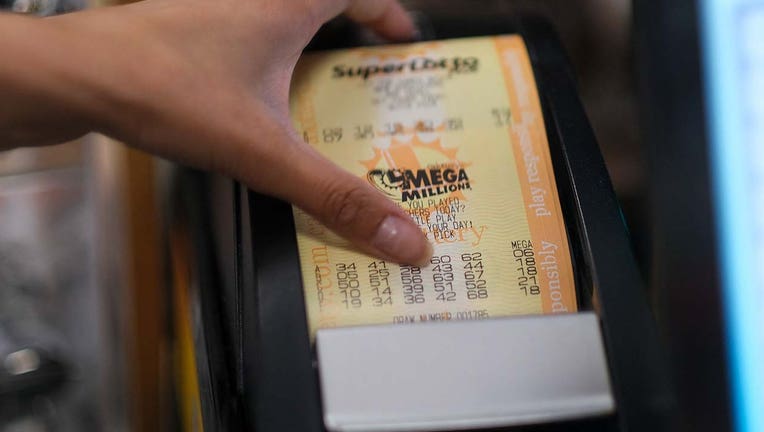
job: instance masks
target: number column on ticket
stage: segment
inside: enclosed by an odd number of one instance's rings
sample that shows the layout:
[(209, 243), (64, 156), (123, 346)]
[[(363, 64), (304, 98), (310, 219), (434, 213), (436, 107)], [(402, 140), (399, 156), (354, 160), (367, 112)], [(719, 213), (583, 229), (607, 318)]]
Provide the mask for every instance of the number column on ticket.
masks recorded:
[(435, 300), (439, 302), (455, 302), (457, 297), (454, 285), (455, 281), (454, 272), (454, 268), (452, 262), (452, 257), (449, 255), (436, 255), (431, 258), (431, 275), (435, 297)]
[(390, 283), (390, 270), (386, 261), (373, 261), (367, 265), (369, 284), (369, 293), (371, 297), (371, 304), (376, 307), (392, 306), (393, 302), (392, 297), (392, 289)]
[(363, 303), (361, 297), (361, 292), (358, 272), (355, 261), (348, 263), (339, 263), (335, 264), (336, 272), (337, 288), (340, 295), (340, 300), (346, 309), (357, 309), (361, 308)]

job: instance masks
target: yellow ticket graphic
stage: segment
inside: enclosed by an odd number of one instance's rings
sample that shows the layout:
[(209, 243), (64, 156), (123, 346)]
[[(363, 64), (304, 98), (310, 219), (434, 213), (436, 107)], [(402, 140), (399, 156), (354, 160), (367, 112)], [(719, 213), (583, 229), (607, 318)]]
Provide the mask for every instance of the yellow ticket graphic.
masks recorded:
[(299, 62), (293, 79), (290, 107), (294, 125), (306, 141), (335, 163), (370, 183), (409, 214), (434, 247), (434, 255), (427, 267), (403, 266), (370, 257), (358, 251), (297, 208), (293, 207), (310, 335), (321, 327), (485, 318), (511, 315), (574, 312), (577, 308), (570, 252), (556, 186), (540, 103), (528, 54), (521, 36), (509, 35), (308, 53)]

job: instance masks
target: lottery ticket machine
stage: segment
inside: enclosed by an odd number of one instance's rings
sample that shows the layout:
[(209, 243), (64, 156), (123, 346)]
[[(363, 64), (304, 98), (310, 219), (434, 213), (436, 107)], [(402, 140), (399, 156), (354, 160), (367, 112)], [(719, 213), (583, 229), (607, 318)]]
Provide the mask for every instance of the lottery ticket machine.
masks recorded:
[(189, 365), (196, 371), (188, 417), (206, 430), (309, 431), (566, 430), (667, 431), (672, 401), (657, 335), (623, 221), (602, 157), (577, 95), (576, 86), (557, 38), (545, 23), (535, 20), (448, 20), (429, 16), (423, 24), (425, 41), (410, 45), (353, 48), (361, 39), (356, 28), (339, 21), (324, 28), (298, 66), (290, 103), (295, 126), (310, 145), (389, 196), (417, 222), (436, 250), (428, 266), (401, 266), (364, 256), (291, 205), (255, 193), (225, 179), (189, 172), (180, 174), (170, 242), (175, 274), (188, 274), (186, 285), (175, 283), (189, 303), (184, 313), (191, 329)]

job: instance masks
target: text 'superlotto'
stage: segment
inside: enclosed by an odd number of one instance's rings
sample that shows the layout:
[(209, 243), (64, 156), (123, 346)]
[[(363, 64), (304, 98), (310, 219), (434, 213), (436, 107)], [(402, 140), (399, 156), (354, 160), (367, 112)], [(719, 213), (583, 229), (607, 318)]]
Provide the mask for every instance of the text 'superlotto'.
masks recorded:
[(577, 308), (570, 253), (555, 182), (540, 103), (527, 50), (521, 36), (506, 35), (332, 51), (305, 54), (298, 64), (292, 86), (290, 109), (296, 129), (310, 145), (343, 168), (364, 179), (407, 212), (434, 246), (434, 255), (427, 267), (403, 266), (365, 256), (299, 209), (293, 209), (297, 234), (306, 306), (311, 337), (320, 328), (355, 325), (471, 319), (527, 314), (574, 312)]

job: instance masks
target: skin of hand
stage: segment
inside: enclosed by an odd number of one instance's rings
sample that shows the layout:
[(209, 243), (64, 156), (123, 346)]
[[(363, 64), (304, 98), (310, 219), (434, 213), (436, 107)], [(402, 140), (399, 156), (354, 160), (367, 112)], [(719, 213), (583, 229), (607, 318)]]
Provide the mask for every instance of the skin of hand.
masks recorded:
[(95, 130), (155, 154), (198, 168), (220, 172), (239, 180), (252, 189), (294, 203), (365, 252), (387, 260), (416, 265), (425, 265), (432, 253), (431, 245), (406, 213), (363, 180), (337, 167), (300, 139), (289, 120), (288, 99), (292, 71), (304, 47), (324, 22), (342, 13), (392, 40), (405, 41), (415, 37), (416, 29), (410, 17), (395, 0), (146, 0), (128, 5), (95, 9), (42, 19), (0, 14), (0, 85), (0, 146), (42, 145), (65, 141)]

